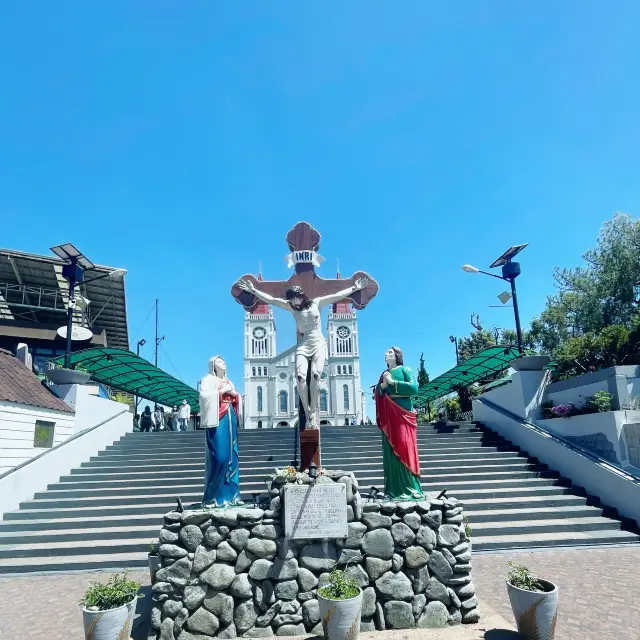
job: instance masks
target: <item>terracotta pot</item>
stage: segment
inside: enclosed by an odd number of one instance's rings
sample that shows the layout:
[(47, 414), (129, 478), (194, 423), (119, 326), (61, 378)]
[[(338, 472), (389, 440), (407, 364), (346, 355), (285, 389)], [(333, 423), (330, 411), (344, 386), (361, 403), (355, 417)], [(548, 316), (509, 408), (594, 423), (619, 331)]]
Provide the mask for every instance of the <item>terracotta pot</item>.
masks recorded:
[(130, 638), (137, 604), (137, 596), (132, 601), (117, 608), (103, 611), (90, 611), (83, 607), (83, 620), (86, 640), (119, 640), (122, 638)]
[(358, 595), (352, 598), (345, 600), (334, 600), (323, 597), (319, 592), (317, 596), (321, 619), (323, 625), (324, 637), (328, 640), (356, 640), (360, 629), (361, 612), (362, 604), (362, 591), (360, 588)]
[(507, 582), (507, 587), (510, 600), (519, 635), (524, 640), (536, 640), (540, 638), (547, 640), (554, 640), (557, 617), (558, 590), (556, 584), (543, 580), (538, 581), (546, 590), (542, 592), (534, 592), (521, 589)]

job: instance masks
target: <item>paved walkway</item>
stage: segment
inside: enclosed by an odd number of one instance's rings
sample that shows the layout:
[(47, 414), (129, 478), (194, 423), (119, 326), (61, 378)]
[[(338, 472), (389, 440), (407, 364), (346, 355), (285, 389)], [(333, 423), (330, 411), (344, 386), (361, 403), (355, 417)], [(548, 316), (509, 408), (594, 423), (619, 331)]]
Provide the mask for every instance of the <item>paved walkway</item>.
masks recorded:
[[(471, 639), (498, 640), (516, 638), (515, 634), (497, 630), (512, 628), (513, 619), (503, 578), (508, 559), (526, 565), (541, 576), (558, 584), (560, 588), (559, 620), (555, 640), (640, 640), (640, 545), (631, 547), (490, 554), (474, 556), (474, 579), (480, 600), (483, 618), (478, 625), (437, 636), (419, 631), (378, 634), (377, 639), (387, 635), (410, 640), (426, 637), (453, 640)], [(79, 603), (90, 581), (106, 578), (107, 573), (77, 573), (70, 574), (6, 577), (0, 579), (0, 638), (10, 640), (83, 640), (82, 618)], [(134, 640), (144, 640), (147, 636), (147, 611), (151, 601), (149, 597), (139, 601), (138, 614), (133, 633)], [(150, 595), (147, 571), (130, 572), (130, 577), (143, 582), (145, 595)]]

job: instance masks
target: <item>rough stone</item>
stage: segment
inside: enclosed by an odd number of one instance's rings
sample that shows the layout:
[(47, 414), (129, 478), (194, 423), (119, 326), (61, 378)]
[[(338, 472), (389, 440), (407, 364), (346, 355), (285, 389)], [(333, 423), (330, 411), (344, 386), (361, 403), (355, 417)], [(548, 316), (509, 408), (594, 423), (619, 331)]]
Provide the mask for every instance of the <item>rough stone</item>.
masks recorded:
[(442, 512), (439, 510), (434, 510), (422, 515), (422, 521), (427, 525), (433, 529), (437, 530), (441, 526), (442, 522)]
[(166, 524), (165, 522), (164, 528), (175, 533), (179, 532), (182, 526), (182, 524), (178, 522), (173, 522), (175, 523)]
[(281, 499), (278, 495), (271, 500), (270, 506), (270, 510), (274, 512), (274, 513), (278, 512), (281, 508)]
[(276, 602), (262, 615), (256, 619), (256, 626), (261, 627), (269, 626), (275, 617), (275, 616), (279, 614), (282, 604), (281, 602)]
[(379, 512), (380, 510), (380, 504), (376, 502), (367, 501), (362, 503), (363, 512), (367, 513), (370, 512)]
[(418, 628), (439, 628), (446, 627), (448, 624), (449, 614), (446, 606), (442, 602), (436, 601), (432, 601), (427, 604), (423, 613), (420, 617), (417, 624)]
[(353, 507), (350, 503), (346, 508), (347, 518), (347, 522), (353, 522), (355, 519), (355, 514), (353, 508)]
[(252, 600), (248, 600), (243, 602), (236, 607), (234, 613), (234, 618), (233, 620), (238, 633), (243, 633), (253, 626), (259, 614), (259, 611)]
[(210, 567), (216, 561), (216, 550), (214, 549), (209, 550), (203, 546), (199, 546), (195, 553), (193, 564), (193, 572), (199, 573)]
[(407, 567), (412, 569), (419, 568), (427, 564), (429, 557), (429, 555), (423, 547), (419, 546), (413, 546), (406, 549), (405, 556), (405, 563)]
[(192, 586), (185, 586), (182, 600), (185, 608), (189, 611), (195, 611), (202, 603), (206, 595), (206, 591), (201, 585), (196, 585)]
[(445, 547), (444, 546), (441, 550), (442, 554), (452, 567), (455, 566), (456, 562), (457, 562), (455, 556)]
[(297, 625), (290, 624), (286, 624), (280, 627), (276, 631), (276, 636), (302, 636), (306, 634), (306, 630), (304, 624), (301, 623)]
[(397, 573), (387, 572), (380, 578), (375, 583), (378, 591), (385, 600), (411, 600), (414, 594), (412, 586), (408, 577), (402, 573)]
[(236, 510), (238, 520), (243, 522), (252, 523), (260, 522), (264, 516), (264, 510), (257, 508), (241, 508)]
[(162, 605), (154, 605), (152, 608), (150, 618), (150, 623), (151, 627), (155, 630), (159, 630), (161, 625), (162, 611)]
[(183, 515), (183, 514), (177, 511), (171, 511), (173, 512), (169, 512), (164, 515), (164, 521), (170, 523), (181, 522)]
[(167, 594), (155, 594), (153, 595), (152, 596), (152, 601), (155, 602), (160, 602), (164, 603), (169, 597), (169, 595)]
[(236, 574), (233, 567), (223, 564), (215, 564), (200, 575), (200, 580), (208, 584), (215, 589), (220, 590), (228, 588), (236, 577)]
[(375, 626), (378, 631), (384, 631), (386, 628), (386, 624), (384, 616), (384, 611), (382, 607), (381, 603), (377, 602), (376, 605), (376, 612), (374, 618)]
[(448, 624), (452, 626), (454, 625), (461, 624), (462, 620), (462, 615), (460, 610), (458, 609), (454, 609), (452, 613), (450, 613), (450, 618), (449, 616)]
[(393, 601), (385, 603), (384, 608), (386, 624), (390, 629), (406, 629), (414, 626), (414, 618), (411, 605), (407, 602)]
[(300, 562), (303, 567), (313, 571), (329, 571), (336, 567), (338, 555), (336, 545), (332, 542), (326, 543), (326, 552), (323, 548), (323, 543), (315, 542), (304, 546), (301, 552), (300, 558)]
[(244, 550), (247, 542), (251, 534), (248, 529), (240, 528), (234, 530), (230, 532), (229, 537), (229, 543), (238, 553)]
[(435, 547), (437, 542), (437, 538), (436, 534), (434, 530), (427, 526), (421, 526), (416, 535), (416, 543), (424, 548), (427, 552), (431, 553)]
[(178, 601), (172, 600), (166, 600), (163, 605), (162, 614), (163, 618), (166, 617), (175, 618), (178, 614), (182, 608), (182, 603)]
[(276, 600), (273, 583), (269, 580), (265, 580), (255, 586), (254, 600), (256, 604), (262, 612), (266, 612), (268, 608), (276, 602)]
[(274, 541), (270, 540), (255, 538), (251, 538), (247, 541), (246, 550), (258, 558), (262, 558), (271, 560), (276, 556), (277, 546)]
[(168, 617), (161, 623), (159, 639), (157, 640), (174, 640), (174, 636), (173, 632), (174, 626), (174, 621), (172, 617)]
[(448, 606), (451, 600), (446, 586), (441, 583), (436, 577), (432, 577), (429, 582), (425, 594), (429, 600), (437, 600)]
[(469, 563), (464, 563), (462, 564), (458, 563), (453, 567), (454, 573), (470, 573), (472, 569), (472, 565)]
[(447, 514), (445, 516), (445, 522), (448, 524), (455, 524), (459, 525), (463, 522), (463, 518), (462, 514), (451, 517)]
[(344, 544), (345, 548), (356, 549), (360, 548), (363, 537), (367, 530), (367, 526), (359, 522), (353, 522), (348, 524), (348, 536)]
[(233, 621), (234, 607), (234, 600), (229, 594), (214, 592), (208, 594), (203, 603), (204, 608), (210, 611), (216, 615), (221, 623), (225, 625), (229, 624)]
[(463, 614), (462, 619), (462, 623), (464, 624), (477, 623), (480, 619), (480, 615), (477, 609), (473, 609)]
[(454, 590), (450, 587), (446, 589), (448, 593), (451, 601), (451, 605), (457, 609), (461, 608), (461, 604), (460, 600)]
[(236, 638), (238, 634), (235, 626), (232, 622), (223, 630), (218, 633), (217, 638), (224, 640), (232, 640)]
[(355, 563), (359, 564), (363, 562), (364, 557), (360, 550), (354, 549), (343, 549), (337, 563), (339, 567), (345, 565), (348, 563)]
[(471, 582), (471, 578), (469, 574), (459, 574), (454, 577), (446, 581), (448, 585), (454, 586), (455, 585), (463, 585), (467, 583)]
[(219, 509), (212, 512), (212, 521), (218, 525), (235, 526), (238, 520), (238, 509)]
[(453, 588), (460, 598), (464, 599), (475, 595), (475, 586), (472, 581), (468, 583), (458, 587)]
[(304, 592), (310, 591), (316, 587), (318, 583), (318, 580), (314, 574), (309, 570), (301, 567), (298, 571), (297, 578), (300, 589)]
[(375, 529), (377, 530), (367, 532), (363, 537), (362, 542), (362, 547), (365, 553), (370, 556), (388, 560), (392, 559), (394, 551), (394, 542), (389, 530), (385, 529)]
[(391, 528), (391, 533), (396, 546), (402, 548), (407, 548), (415, 542), (416, 534), (407, 525), (402, 522), (394, 524)]
[(438, 530), (438, 544), (444, 546), (454, 546), (458, 544), (460, 540), (460, 535), (458, 527), (450, 524), (443, 524)]
[(228, 542), (224, 541), (217, 546), (216, 550), (217, 556), (217, 560), (222, 562), (235, 563), (237, 556), (236, 552)]
[(367, 527), (368, 529), (373, 530), (380, 528), (390, 528), (392, 524), (391, 517), (374, 512), (370, 512), (363, 514), (362, 521)]
[(365, 618), (369, 617), (373, 617), (375, 615), (376, 603), (377, 600), (375, 590), (373, 587), (368, 587), (362, 591), (362, 603), (361, 616)]
[(242, 573), (247, 571), (252, 565), (257, 560), (253, 554), (242, 551), (238, 556), (234, 568), (236, 573)]
[(359, 521), (362, 517), (363, 513), (363, 502), (361, 494), (357, 491), (353, 499), (353, 505), (352, 503), (354, 514), (355, 520)]
[(466, 610), (470, 610), (477, 607), (478, 606), (478, 602), (477, 598), (474, 596), (470, 598), (465, 600), (461, 600), (461, 608), (463, 611)]
[(393, 524), (398, 523), (402, 521), (401, 517), (395, 514), (391, 516), (390, 516)]
[(285, 624), (297, 624), (303, 621), (303, 617), (301, 613), (296, 613), (294, 614), (280, 614), (275, 617), (272, 622), (273, 626), (277, 628)]
[(268, 525), (260, 524), (255, 526), (254, 526), (251, 532), (251, 535), (260, 538), (275, 540), (279, 537), (280, 530), (273, 525)]
[[(274, 634), (270, 626), (264, 627), (254, 627), (249, 630), (243, 634), (243, 637), (256, 638), (272, 637)], [(179, 639), (182, 640), (182, 638)]]
[(298, 584), (296, 580), (288, 580), (280, 582), (275, 585), (275, 595), (278, 600), (294, 600), (298, 594), (299, 590)]
[(447, 508), (446, 511), (446, 518), (448, 519), (452, 517), (454, 517), (460, 514), (462, 514), (463, 510), (462, 506), (457, 506), (453, 508)]
[(230, 588), (230, 593), (234, 598), (245, 599), (252, 598), (253, 594), (252, 586), (249, 580), (248, 574), (245, 573), (237, 575)]
[(416, 502), (412, 501), (406, 501), (397, 503), (397, 512), (402, 516), (416, 511)]
[(403, 521), (406, 525), (410, 527), (414, 531), (418, 531), (422, 525), (422, 521), (420, 515), (414, 512), (415, 513), (410, 513), (404, 516)]
[(174, 544), (160, 544), (158, 552), (160, 556), (172, 558), (182, 558), (187, 556), (188, 552), (185, 548), (178, 546)]
[(186, 557), (185, 557), (178, 560), (170, 566), (161, 569), (156, 572), (156, 579), (162, 581), (167, 581), (177, 586), (185, 586), (191, 574), (192, 562)]
[(302, 605), (302, 616), (306, 627), (311, 627), (316, 625), (320, 620), (320, 612), (319, 607), (318, 600), (314, 599), (306, 602)]
[[(152, 592), (155, 594), (172, 594), (175, 590), (173, 585), (167, 582), (161, 581), (155, 583), (152, 587)], [(157, 578), (157, 572), (156, 575)]]
[(187, 619), (185, 626), (187, 630), (206, 635), (214, 636), (219, 627), (219, 620), (214, 614), (204, 608), (200, 608)]
[(452, 578), (453, 572), (451, 566), (440, 551), (434, 550), (429, 557), (428, 566), (430, 573), (438, 577), (443, 582), (447, 582)]
[(205, 545), (211, 548), (214, 548), (218, 546), (218, 544), (224, 540), (224, 536), (220, 533), (216, 527), (211, 527), (205, 532), (204, 536), (203, 541)]
[(427, 601), (426, 596), (422, 594), (419, 594), (413, 597), (412, 604), (412, 609), (415, 620), (417, 620), (422, 613), (425, 607)]
[(187, 510), (181, 514), (181, 520), (183, 525), (195, 525), (199, 526), (211, 520), (211, 512), (207, 510), (208, 511), (191, 511)]
[(392, 515), (390, 514), (395, 514), (396, 510), (396, 503), (392, 502), (385, 502), (380, 504), (380, 509), (382, 513)]
[(160, 544), (172, 544), (177, 542), (179, 538), (178, 534), (163, 528), (160, 533), (159, 538)]
[(298, 594), (298, 601), (302, 603), (312, 599), (315, 599), (317, 594), (317, 590), (313, 589), (313, 590), (305, 592), (302, 592)]
[(415, 593), (419, 594), (424, 592), (428, 585), (430, 580), (430, 576), (427, 565), (419, 569), (415, 569), (407, 570), (406, 573), (413, 587)]
[(191, 552), (195, 552), (195, 551), (202, 541), (204, 536), (201, 530), (198, 526), (189, 524), (183, 527), (180, 532), (179, 535), (180, 540), (186, 549)]
[(284, 614), (288, 614), (297, 613), (301, 607), (301, 603), (296, 600), (291, 601), (282, 602), (280, 613)]
[(179, 636), (182, 631), (184, 625), (189, 616), (189, 611), (185, 608), (183, 608), (176, 617), (174, 621), (174, 626), (173, 630), (174, 632), (174, 636)]
[(392, 562), (392, 569), (395, 573), (399, 571), (403, 568), (404, 564), (404, 557), (399, 554), (394, 553), (393, 555)]
[[(371, 632), (375, 632), (376, 628), (375, 627), (375, 623), (373, 620), (369, 620), (361, 619), (360, 628), (360, 632), (365, 633)], [(322, 632), (322, 627), (320, 630), (320, 635)]]
[(392, 569), (392, 561), (379, 559), (380, 558), (367, 557), (365, 560), (365, 567), (371, 581), (375, 581), (386, 572)]
[(461, 563), (465, 563), (470, 562), (471, 558), (471, 553), (472, 552), (468, 551), (467, 552), (460, 554), (456, 556), (457, 561)]
[(355, 580), (359, 587), (363, 588), (369, 585), (369, 577), (368, 575), (361, 565), (356, 564), (348, 566), (345, 571), (345, 575)]
[(278, 559), (274, 560), (269, 577), (276, 580), (283, 580), (296, 579), (298, 572), (298, 561), (294, 558), (288, 560), (282, 559)]

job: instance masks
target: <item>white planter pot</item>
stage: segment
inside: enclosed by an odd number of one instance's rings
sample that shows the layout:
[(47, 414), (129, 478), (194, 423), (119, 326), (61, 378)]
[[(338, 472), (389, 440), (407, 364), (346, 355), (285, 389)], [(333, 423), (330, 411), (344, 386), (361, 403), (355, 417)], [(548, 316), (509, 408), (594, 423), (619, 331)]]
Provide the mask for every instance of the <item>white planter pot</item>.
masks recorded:
[(551, 360), (550, 356), (546, 355), (541, 355), (537, 356), (525, 356), (515, 359), (510, 363), (510, 367), (517, 371), (541, 371)]
[(335, 600), (324, 598), (318, 593), (318, 599), (320, 614), (324, 632), (324, 637), (328, 640), (356, 640), (360, 629), (361, 612), (362, 604), (362, 591), (360, 590), (356, 597), (346, 600)]
[(538, 580), (548, 591), (542, 592), (533, 592), (521, 589), (512, 585), (507, 582), (507, 587), (510, 600), (519, 635), (524, 640), (536, 640), (540, 638), (547, 640), (554, 640), (557, 617), (558, 590), (556, 585), (544, 580)]
[(162, 560), (161, 556), (157, 555), (153, 556), (154, 555), (148, 555), (150, 575), (151, 584), (153, 585), (156, 572), (162, 567)]
[(45, 376), (51, 383), (60, 385), (71, 384), (76, 384), (83, 385), (89, 382), (91, 375), (87, 372), (65, 369), (60, 368), (58, 369), (49, 369), (45, 371)]
[(83, 607), (83, 620), (86, 640), (120, 640), (124, 638), (128, 640), (130, 638), (137, 604), (137, 596), (129, 603), (117, 608), (104, 611), (89, 611)]

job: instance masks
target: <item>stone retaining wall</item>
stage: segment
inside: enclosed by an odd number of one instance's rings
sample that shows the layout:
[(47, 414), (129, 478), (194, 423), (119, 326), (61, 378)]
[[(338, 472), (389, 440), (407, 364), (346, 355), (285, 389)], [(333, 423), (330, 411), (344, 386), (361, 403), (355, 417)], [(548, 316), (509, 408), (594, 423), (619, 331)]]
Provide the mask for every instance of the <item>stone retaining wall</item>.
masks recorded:
[(165, 514), (159, 551), (164, 563), (153, 583), (151, 623), (158, 640), (202, 640), (213, 637), (225, 638), (300, 635), (310, 632), (323, 634), (316, 593), (334, 567), (345, 568), (363, 590), (362, 631), (422, 627), (437, 627), (479, 621), (474, 585), (471, 581), (471, 544), (465, 534), (462, 503), (452, 498), (414, 502), (363, 501), (353, 473), (326, 471), (316, 482), (341, 482), (347, 485), (348, 539), (333, 541), (286, 541), (280, 524), (282, 490), (274, 486), (270, 509), (248, 508), (176, 511)]

